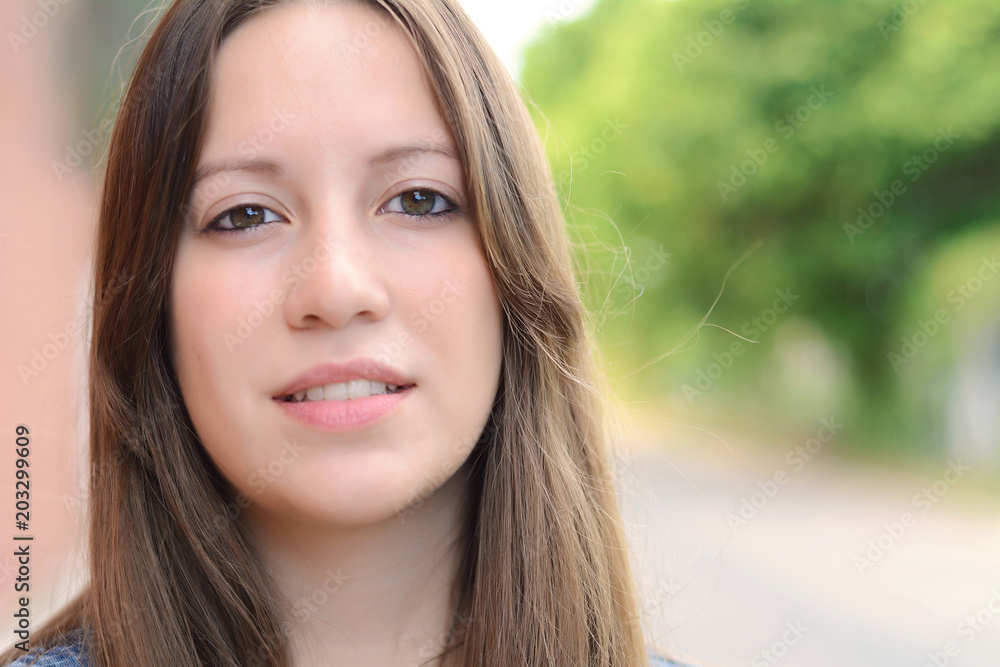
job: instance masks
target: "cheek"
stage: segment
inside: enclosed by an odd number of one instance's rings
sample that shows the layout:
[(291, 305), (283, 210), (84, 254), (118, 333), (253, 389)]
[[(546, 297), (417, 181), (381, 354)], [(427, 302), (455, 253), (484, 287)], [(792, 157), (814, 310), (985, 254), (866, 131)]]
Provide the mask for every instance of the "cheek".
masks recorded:
[(411, 305), (410, 327), (429, 350), (434, 366), (430, 371), (441, 370), (440, 377), (447, 382), (471, 389), (467, 396), (479, 394), (472, 388), (485, 385), (491, 399), (498, 378), (501, 349), (501, 309), (489, 271), (484, 259), (469, 249), (441, 265), (434, 276), (425, 283), (428, 287), (419, 293), (419, 299)]
[(227, 312), (232, 306), (232, 300), (225, 297), (211, 281), (213, 277), (212, 272), (199, 267), (198, 263), (186, 258), (176, 264), (172, 287), (174, 350), (179, 378), (184, 392), (203, 386), (224, 359), (225, 347), (223, 340), (223, 322), (229, 319)]
[(206, 375), (213, 369), (231, 366), (254, 342), (254, 335), (262, 326), (275, 309), (266, 309), (271, 284), (270, 277), (265, 272), (241, 265), (231, 267), (221, 258), (204, 256), (195, 249), (179, 252), (174, 274), (172, 288), (174, 343), (179, 360), (193, 361), (201, 370), (188, 363), (182, 365)]
[(260, 315), (255, 313), (253, 304), (263, 286), (259, 280), (235, 281), (233, 277), (248, 275), (247, 271), (235, 272), (218, 265), (218, 260), (199, 256), (197, 252), (181, 251), (175, 266), (172, 288), (173, 351), (178, 379), (185, 404), (199, 434), (207, 445), (216, 439), (217, 431), (230, 431), (238, 427), (245, 395), (231, 389), (246, 382), (247, 362), (255, 345), (261, 343), (257, 335), (259, 328), (251, 325)]
[(475, 249), (465, 248), (460, 253), (444, 255), (433, 275), (423, 275), (423, 281), (414, 281), (407, 307), (410, 319), (406, 328), (413, 333), (416, 344), (401, 355), (423, 371), (422, 413), (414, 423), (414, 432), (427, 435), (411, 443), (417, 455), (413, 462), (413, 471), (419, 474), (419, 484), (413, 487), (425, 495), (451, 477), (467, 459), (487, 423), (498, 388), (502, 357), (502, 311), (489, 270), (483, 258), (475, 254)]

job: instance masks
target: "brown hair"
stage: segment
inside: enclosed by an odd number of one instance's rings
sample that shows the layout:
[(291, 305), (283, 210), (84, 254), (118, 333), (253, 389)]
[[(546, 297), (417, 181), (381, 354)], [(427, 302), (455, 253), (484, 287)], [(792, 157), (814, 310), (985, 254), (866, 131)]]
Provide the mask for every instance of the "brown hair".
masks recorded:
[[(564, 220), (544, 151), (517, 87), (456, 0), (368, 0), (391, 15), (412, 40), (457, 143), (469, 184), (470, 205), (504, 311), (503, 362), (496, 404), (472, 459), (465, 557), (459, 582), (459, 606), (444, 655), (454, 665), (557, 667), (634, 667), (647, 664), (639, 606), (612, 476), (608, 403), (573, 270)], [(92, 662), (102, 667), (165, 664), (180, 666), (289, 665), (288, 646), (274, 588), (241, 523), (225, 517), (232, 502), (224, 479), (203, 450), (185, 408), (170, 358), (169, 289), (178, 233), (205, 131), (211, 72), (219, 44), (239, 23), (285, 0), (176, 0), (166, 11), (141, 54), (119, 110), (107, 156), (97, 243), (90, 364), (90, 454), (95, 471), (90, 480), (90, 580), (88, 589), (33, 637), (36, 644), (52, 643), (74, 627), (90, 630)]]

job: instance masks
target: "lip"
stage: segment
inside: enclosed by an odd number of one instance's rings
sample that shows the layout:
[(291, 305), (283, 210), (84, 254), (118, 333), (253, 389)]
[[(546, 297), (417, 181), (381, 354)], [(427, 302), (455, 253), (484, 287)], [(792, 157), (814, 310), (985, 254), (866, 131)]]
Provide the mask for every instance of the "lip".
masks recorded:
[(330, 400), (297, 402), (274, 399), (278, 406), (288, 415), (323, 432), (342, 432), (359, 430), (369, 426), (378, 421), (393, 410), (414, 391), (416, 387), (412, 385), (393, 394), (375, 395), (363, 398), (344, 400)]
[[(272, 398), (280, 400), (297, 392), (326, 384), (347, 382), (358, 379), (369, 379), (393, 384), (399, 387), (409, 387), (415, 383), (401, 372), (392, 367), (369, 358), (355, 358), (342, 363), (327, 362), (313, 367), (296, 377), (278, 391)], [(369, 399), (352, 399), (352, 401), (362, 402)], [(327, 403), (324, 401), (315, 403)]]

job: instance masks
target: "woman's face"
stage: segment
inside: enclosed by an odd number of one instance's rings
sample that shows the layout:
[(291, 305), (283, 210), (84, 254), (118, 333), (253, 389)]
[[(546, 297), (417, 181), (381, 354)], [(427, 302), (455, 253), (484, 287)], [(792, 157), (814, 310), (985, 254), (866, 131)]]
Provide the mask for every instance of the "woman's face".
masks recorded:
[[(422, 502), (463, 464), (485, 426), (497, 390), (501, 359), (501, 309), (480, 244), (475, 221), (465, 214), (468, 198), (454, 139), (439, 113), (413, 47), (389, 17), (353, 2), (326, 6), (282, 5), (246, 22), (223, 42), (215, 71), (208, 129), (172, 278), (173, 353), (184, 401), (205, 449), (234, 487), (273, 516), (346, 525), (390, 519), (412, 502)], [(385, 380), (408, 389), (380, 396)]]

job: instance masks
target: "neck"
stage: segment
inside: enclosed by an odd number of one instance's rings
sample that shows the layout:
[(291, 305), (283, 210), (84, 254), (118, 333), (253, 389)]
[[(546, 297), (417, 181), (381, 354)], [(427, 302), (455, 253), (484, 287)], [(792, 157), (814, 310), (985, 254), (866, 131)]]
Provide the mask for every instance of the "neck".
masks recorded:
[(306, 522), (275, 521), (259, 514), (248, 515), (248, 522), (269, 573), (282, 594), (292, 660), (294, 667), (361, 665), (416, 667), (443, 651), (457, 605), (456, 584), (466, 547), (461, 530), (466, 504), (466, 465), (426, 499), (377, 523), (360, 526), (332, 526)]

